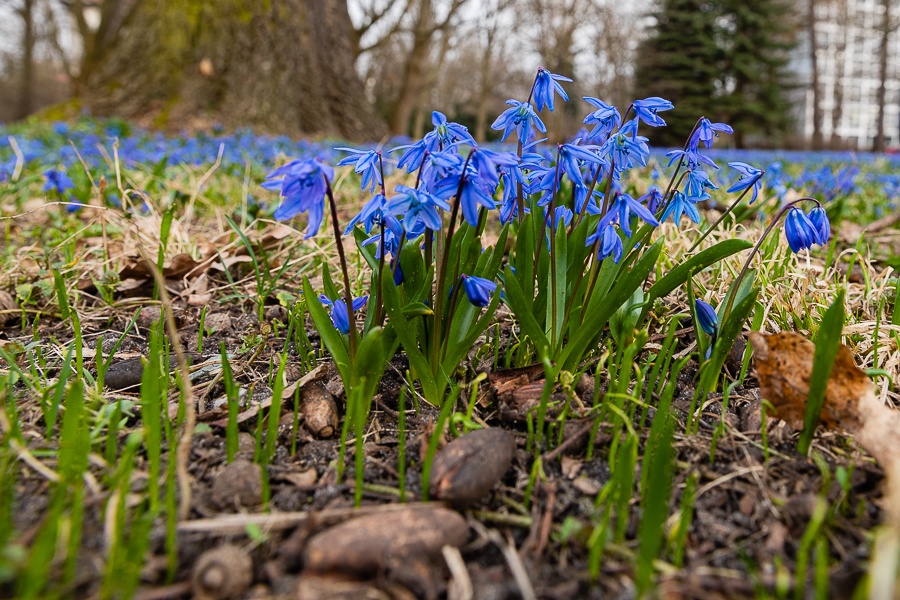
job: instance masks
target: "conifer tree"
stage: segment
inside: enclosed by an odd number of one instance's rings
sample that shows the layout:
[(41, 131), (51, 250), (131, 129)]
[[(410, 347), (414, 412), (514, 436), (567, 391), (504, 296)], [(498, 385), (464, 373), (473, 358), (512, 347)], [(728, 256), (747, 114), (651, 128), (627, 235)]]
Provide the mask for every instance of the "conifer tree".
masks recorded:
[(730, 124), (741, 134), (734, 139), (735, 145), (744, 146), (743, 133), (758, 134), (769, 144), (790, 128), (790, 110), (789, 93), (793, 83), (788, 68), (789, 54), (794, 45), (793, 6), (790, 0), (658, 0), (649, 36), (641, 45), (636, 69), (636, 97), (657, 95), (672, 101), (676, 108), (665, 116), (670, 126), (655, 133), (654, 142), (681, 146), (699, 115)]
[(637, 55), (635, 85), (635, 97), (660, 96), (673, 102), (676, 108), (665, 113), (666, 127), (643, 133), (650, 136), (654, 143), (666, 145), (682, 145), (700, 114), (714, 120), (721, 116), (713, 99), (717, 94), (716, 86), (719, 75), (719, 63), (722, 53), (716, 38), (718, 9), (717, 3), (706, 0), (660, 0), (653, 15), (655, 22), (648, 37), (640, 46)]
[(794, 15), (792, 4), (786, 0), (757, 0), (753, 2), (742, 0), (721, 0), (723, 33), (720, 37), (723, 49), (721, 88), (724, 94), (721, 100), (727, 122), (734, 127), (736, 133), (735, 144), (743, 146), (743, 134), (761, 134), (768, 143), (775, 142), (790, 126), (790, 111), (789, 92), (794, 85), (788, 69), (789, 55), (794, 46)]

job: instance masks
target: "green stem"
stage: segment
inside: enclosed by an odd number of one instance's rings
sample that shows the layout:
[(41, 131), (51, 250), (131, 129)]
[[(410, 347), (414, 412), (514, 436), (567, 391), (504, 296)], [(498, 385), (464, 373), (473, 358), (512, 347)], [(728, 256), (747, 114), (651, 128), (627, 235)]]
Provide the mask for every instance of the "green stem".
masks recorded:
[(779, 221), (787, 212), (796, 205), (802, 202), (809, 201), (814, 202), (821, 207), (821, 203), (816, 199), (809, 197), (805, 197), (788, 203), (781, 208), (764, 231), (753, 248), (737, 277), (732, 284), (732, 290), (728, 302), (722, 315), (721, 322), (725, 323), (729, 316), (739, 289), (752, 261), (754, 256), (759, 250), (763, 242)]
[(341, 231), (338, 219), (336, 204), (331, 186), (327, 178), (323, 174), (326, 184), (326, 193), (329, 200), (335, 239), (341, 267), (344, 285), (344, 299), (347, 306), (349, 321), (349, 348), (351, 364), (354, 359), (356, 351), (356, 337), (357, 333), (355, 323), (355, 316), (352, 301), (352, 293), (345, 253), (342, 241)]
[(444, 250), (438, 264), (438, 276), (436, 284), (436, 295), (434, 300), (433, 333), (433, 338), (431, 346), (432, 368), (436, 374), (439, 362), (443, 320), (442, 312), (443, 308), (444, 286), (448, 260), (446, 255), (450, 250), (460, 205), (462, 191), (466, 176), (466, 171), (472, 155), (477, 151), (477, 147), (469, 153), (463, 166), (461, 173), (457, 191), (452, 208), (446, 236)]
[[(720, 216), (695, 242), (688, 251), (688, 253), (693, 252), (702, 242), (725, 218), (729, 214), (733, 211), (751, 189), (755, 183), (755, 179), (740, 195)], [(764, 170), (757, 176), (757, 180), (763, 176)]]

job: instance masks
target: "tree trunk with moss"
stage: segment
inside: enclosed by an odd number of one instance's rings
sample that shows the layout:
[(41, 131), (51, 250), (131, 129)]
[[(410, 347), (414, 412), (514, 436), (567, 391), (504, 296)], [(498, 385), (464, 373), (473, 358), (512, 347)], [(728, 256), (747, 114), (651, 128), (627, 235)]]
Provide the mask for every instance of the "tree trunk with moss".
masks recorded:
[(351, 139), (378, 139), (387, 130), (365, 98), (363, 87), (354, 68), (353, 30), (344, 0), (203, 0), (187, 3), (177, 0), (142, 1), (131, 24), (123, 31), (117, 50), (96, 73), (84, 101), (100, 114), (113, 113), (130, 117), (151, 114), (156, 124), (180, 126), (215, 121), (228, 127), (247, 126), (278, 133), (335, 135)]

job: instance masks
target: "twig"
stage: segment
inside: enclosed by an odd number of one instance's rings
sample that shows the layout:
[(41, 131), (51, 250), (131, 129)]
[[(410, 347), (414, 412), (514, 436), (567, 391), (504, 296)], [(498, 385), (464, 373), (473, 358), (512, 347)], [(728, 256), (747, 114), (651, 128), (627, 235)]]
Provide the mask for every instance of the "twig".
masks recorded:
[(452, 579), (448, 592), (448, 598), (455, 600), (471, 600), (474, 595), (474, 588), (467, 568), (460, 552), (456, 546), (446, 545), (442, 547), (442, 554), (451, 573)]
[(375, 514), (381, 514), (412, 509), (428, 509), (444, 505), (442, 503), (432, 502), (428, 503), (392, 504), (352, 508), (325, 509), (318, 511), (304, 511), (264, 514), (237, 514), (205, 519), (183, 521), (178, 524), (177, 528), (180, 533), (204, 533), (220, 535), (230, 535), (247, 534), (247, 525), (256, 526), (265, 531), (279, 531), (293, 528), (303, 524), (312, 519), (321, 524), (333, 524), (352, 518)]

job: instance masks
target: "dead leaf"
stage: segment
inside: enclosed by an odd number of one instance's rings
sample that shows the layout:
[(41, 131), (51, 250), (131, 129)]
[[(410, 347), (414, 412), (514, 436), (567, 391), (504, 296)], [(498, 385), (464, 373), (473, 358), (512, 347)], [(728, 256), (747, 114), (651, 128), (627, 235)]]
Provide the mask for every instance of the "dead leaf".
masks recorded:
[(4, 291), (0, 290), (0, 325), (4, 325), (8, 321), (19, 318), (18, 312), (18, 308), (12, 295)]
[[(750, 338), (754, 353), (762, 397), (770, 401), (777, 410), (777, 416), (787, 422), (796, 429), (802, 429), (813, 364), (815, 345), (800, 335), (791, 332), (769, 335), (752, 332)], [(856, 366), (853, 356), (849, 349), (842, 345), (839, 349), (827, 386), (824, 405), (820, 417), (820, 423), (831, 429), (841, 427), (853, 432), (861, 426), (859, 407), (860, 398), (868, 394), (874, 395), (874, 386), (867, 375)]]
[[(840, 346), (828, 382), (820, 421), (826, 428), (845, 428), (884, 468), (887, 480), (884, 502), (887, 523), (900, 531), (900, 459), (896, 451), (900, 444), (900, 411), (895, 411), (877, 399), (874, 385), (866, 374), (858, 368), (849, 349), (845, 346)], [(802, 426), (813, 363), (815, 345), (798, 334), (788, 333), (769, 335), (752, 332), (749, 339), (753, 348), (762, 396), (775, 406), (779, 416), (798, 428)]]

